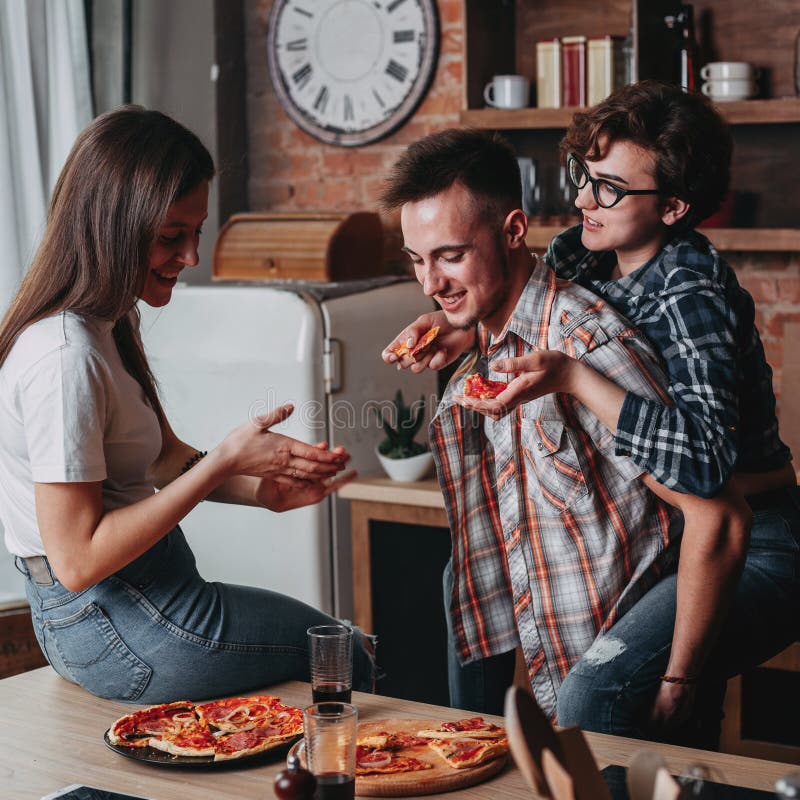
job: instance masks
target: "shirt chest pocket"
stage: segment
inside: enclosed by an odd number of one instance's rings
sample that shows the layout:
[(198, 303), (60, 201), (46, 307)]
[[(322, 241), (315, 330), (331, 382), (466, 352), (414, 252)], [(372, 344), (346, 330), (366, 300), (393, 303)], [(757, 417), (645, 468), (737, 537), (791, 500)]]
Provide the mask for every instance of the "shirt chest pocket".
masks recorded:
[(533, 418), (521, 420), (521, 443), (528, 475), (530, 497), (542, 499), (537, 505), (537, 513), (562, 513), (588, 494), (588, 490), (583, 467), (578, 452), (566, 426), (558, 419)]

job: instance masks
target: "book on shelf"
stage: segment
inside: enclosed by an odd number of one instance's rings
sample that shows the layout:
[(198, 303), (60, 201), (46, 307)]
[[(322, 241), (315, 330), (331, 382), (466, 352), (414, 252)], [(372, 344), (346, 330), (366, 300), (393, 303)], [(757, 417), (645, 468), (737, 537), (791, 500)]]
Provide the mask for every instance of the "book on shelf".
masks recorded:
[(585, 106), (587, 101), (587, 38), (583, 36), (569, 36), (561, 38), (561, 66), (562, 90), (561, 105), (565, 107), (578, 106)]
[(541, 40), (536, 43), (536, 106), (540, 108), (561, 108), (561, 44), (558, 38), (553, 39)]

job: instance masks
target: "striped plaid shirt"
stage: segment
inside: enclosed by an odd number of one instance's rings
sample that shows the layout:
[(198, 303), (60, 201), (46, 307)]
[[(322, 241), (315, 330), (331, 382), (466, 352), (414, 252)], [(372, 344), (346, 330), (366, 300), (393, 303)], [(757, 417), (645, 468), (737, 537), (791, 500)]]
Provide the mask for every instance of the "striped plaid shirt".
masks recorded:
[(672, 406), (628, 392), (618, 422), (616, 448), (668, 488), (705, 497), (713, 496), (724, 486), (733, 470), (760, 472), (780, 467), (792, 460), (790, 451), (779, 438), (771, 371), (754, 321), (754, 302), (748, 293), (738, 285), (734, 272), (704, 236), (693, 231), (671, 240), (653, 259), (629, 275), (613, 280), (606, 279), (617, 260), (613, 252), (590, 252), (581, 244), (581, 224), (554, 237), (544, 258), (560, 277), (573, 280), (604, 298), (644, 334), (664, 360)]
[[(666, 507), (636, 479), (643, 471), (629, 459), (615, 454), (613, 436), (590, 412), (569, 395), (548, 395), (522, 405), (497, 423), (454, 404), (454, 396), (463, 393), (463, 375), (449, 383), (429, 430), (452, 533), (454, 585), (451, 607), (458, 650), (463, 663), (508, 651), (521, 643), (535, 696), (548, 715), (555, 715), (556, 693), (564, 677), (601, 631), (606, 630), (649, 589), (675, 555), (669, 544), (669, 517)], [(489, 360), (545, 349), (560, 350), (581, 360), (635, 393), (666, 402), (661, 374), (647, 342), (604, 301), (575, 284), (558, 279), (544, 264), (538, 263), (503, 333), (491, 342), (485, 329), (478, 327), (481, 350), (480, 371), (494, 380), (508, 377), (488, 371)]]

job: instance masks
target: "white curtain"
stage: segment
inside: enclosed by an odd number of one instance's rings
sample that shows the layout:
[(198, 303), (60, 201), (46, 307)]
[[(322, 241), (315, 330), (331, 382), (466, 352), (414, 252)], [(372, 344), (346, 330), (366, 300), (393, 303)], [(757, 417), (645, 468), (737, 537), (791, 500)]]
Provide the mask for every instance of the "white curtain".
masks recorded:
[(89, 54), (83, 0), (0, 0), (0, 188), (0, 314), (4, 313), (42, 234), (47, 201), (70, 148), (78, 133), (92, 118)]
[[(47, 201), (75, 137), (92, 118), (88, 41), (82, 0), (0, 0), (0, 317), (4, 313), (32, 256), (43, 231)], [(24, 583), (6, 550), (0, 544), (0, 604), (24, 598)]]

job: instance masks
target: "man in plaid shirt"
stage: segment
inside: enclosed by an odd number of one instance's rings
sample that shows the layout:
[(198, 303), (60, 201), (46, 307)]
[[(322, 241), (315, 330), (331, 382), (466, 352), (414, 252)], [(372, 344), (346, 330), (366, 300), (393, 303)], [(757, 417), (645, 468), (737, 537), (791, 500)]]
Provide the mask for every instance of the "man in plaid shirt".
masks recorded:
[(485, 418), (459, 404), (466, 371), (476, 371), (493, 380), (505, 377), (492, 372), (488, 362), (538, 351), (561, 351), (632, 392), (666, 404), (665, 382), (649, 344), (605, 302), (571, 282), (559, 279), (526, 249), (527, 220), (520, 208), (518, 169), (513, 151), (500, 139), (478, 131), (453, 130), (431, 135), (411, 146), (396, 164), (383, 198), (386, 207), (400, 208), (405, 247), (424, 291), (441, 306), (451, 327), (465, 330), (479, 324), (477, 361), (451, 378), (430, 429), (439, 480), (444, 494), (453, 543), (449, 619), (451, 642), (461, 664), (478, 663), (495, 674), (475, 688), (461, 684), (463, 672), (451, 668), (451, 702), (463, 707), (502, 713), (502, 695), (512, 679), (515, 647), (521, 645), (534, 694), (546, 713), (555, 716), (557, 691), (564, 677), (596, 639), (640, 599), (667, 569), (674, 568), (676, 556), (669, 511), (638, 479), (644, 471), (615, 450), (614, 437), (598, 418), (569, 394), (544, 394), (498, 419)]

